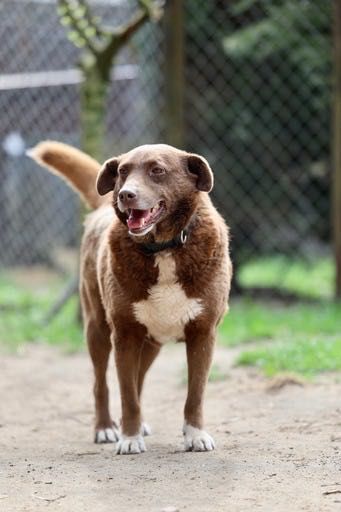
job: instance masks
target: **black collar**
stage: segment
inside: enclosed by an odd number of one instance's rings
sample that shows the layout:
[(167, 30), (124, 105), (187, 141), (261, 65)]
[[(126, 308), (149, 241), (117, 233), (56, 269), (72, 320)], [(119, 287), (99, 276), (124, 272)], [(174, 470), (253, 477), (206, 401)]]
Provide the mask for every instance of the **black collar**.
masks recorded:
[(189, 232), (188, 228), (184, 228), (178, 235), (172, 239), (168, 241), (162, 242), (156, 242), (138, 244), (140, 249), (145, 255), (152, 255), (159, 252), (167, 249), (171, 249), (181, 247), (186, 243), (188, 236)]

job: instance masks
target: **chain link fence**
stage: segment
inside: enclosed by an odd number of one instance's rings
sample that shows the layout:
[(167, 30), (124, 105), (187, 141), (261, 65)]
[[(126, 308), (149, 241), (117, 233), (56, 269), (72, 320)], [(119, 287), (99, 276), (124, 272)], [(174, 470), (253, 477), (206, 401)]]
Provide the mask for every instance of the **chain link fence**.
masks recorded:
[(202, 2), (199, 14), (194, 1), (187, 4), (188, 25), (186, 47), (187, 56), (186, 105), (188, 145), (204, 152), (213, 165), (217, 176), (216, 200), (228, 219), (232, 219), (233, 231), (236, 248), (248, 257), (252, 251), (269, 252), (277, 251), (304, 255), (328, 241), (330, 236), (329, 189), (330, 174), (329, 147), (330, 141), (329, 82), (331, 73), (330, 40), (330, 5), (328, 1), (264, 1), (250, 1), (228, 2)]
[[(278, 253), (307, 259), (330, 253), (330, 205), (329, 194), (331, 170), (330, 153), (331, 3), (327, 0), (211, 0), (188, 0), (183, 3), (182, 26), (176, 19), (145, 25), (120, 54), (113, 71), (112, 83), (108, 100), (107, 131), (107, 156), (128, 150), (138, 144), (169, 141), (167, 106), (169, 98), (167, 78), (174, 72), (182, 78), (177, 90), (181, 124), (172, 128), (181, 133), (180, 144), (186, 149), (203, 154), (210, 162), (215, 172), (216, 182), (213, 199), (231, 227), (234, 260), (242, 263), (256, 257)], [(78, 246), (80, 218), (78, 199), (61, 181), (45, 172), (23, 155), (23, 150), (43, 139), (52, 138), (80, 146), (79, 101), (80, 73), (77, 68), (79, 52), (67, 39), (64, 27), (60, 25), (54, 0), (2, 0), (0, 7), (0, 171), (1, 177), (0, 200), (0, 265), (5, 266), (41, 263), (53, 265), (55, 250), (62, 246)], [(88, 1), (93, 11), (109, 25), (118, 25), (136, 9), (135, 1), (113, 0)], [(176, 26), (181, 29), (184, 54), (180, 69), (172, 69), (165, 35)]]

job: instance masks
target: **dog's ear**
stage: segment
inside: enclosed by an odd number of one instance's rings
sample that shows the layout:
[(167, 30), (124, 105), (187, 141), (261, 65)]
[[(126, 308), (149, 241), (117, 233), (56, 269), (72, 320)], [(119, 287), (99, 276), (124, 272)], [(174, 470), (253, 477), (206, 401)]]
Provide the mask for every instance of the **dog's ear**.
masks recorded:
[(190, 175), (194, 175), (196, 178), (196, 188), (201, 191), (208, 192), (212, 191), (214, 181), (213, 174), (210, 166), (205, 158), (199, 155), (191, 153), (187, 155), (187, 164)]
[(117, 177), (118, 158), (113, 158), (106, 161), (103, 165), (97, 177), (96, 186), (98, 192), (101, 196), (106, 194), (114, 189), (115, 185), (115, 181)]

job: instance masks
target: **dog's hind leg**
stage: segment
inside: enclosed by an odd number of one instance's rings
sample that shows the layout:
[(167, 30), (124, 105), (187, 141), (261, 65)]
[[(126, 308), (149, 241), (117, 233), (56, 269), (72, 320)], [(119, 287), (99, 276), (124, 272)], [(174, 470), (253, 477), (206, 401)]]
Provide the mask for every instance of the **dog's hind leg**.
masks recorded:
[[(138, 392), (139, 400), (141, 400), (141, 397), (145, 376), (150, 367), (159, 353), (160, 351), (161, 345), (156, 342), (152, 341), (145, 341), (141, 348), (139, 368), (138, 377)], [(143, 421), (141, 427), (141, 431), (142, 435), (147, 436), (151, 434), (151, 430), (148, 424)]]
[(109, 393), (106, 376), (109, 358), (112, 346), (110, 337), (112, 333), (106, 320), (97, 284), (95, 283), (95, 279), (89, 280), (82, 279), (81, 284), (80, 293), (86, 338), (89, 352), (93, 364), (94, 374), (94, 382), (95, 416), (95, 443), (102, 443), (115, 442), (118, 438), (118, 429), (116, 424), (112, 421), (109, 410)]
[(138, 379), (138, 394), (140, 399), (141, 397), (145, 376), (150, 367), (159, 353), (160, 351), (161, 345), (155, 342), (145, 341), (141, 349), (139, 366)]
[(84, 323), (85, 333), (89, 351), (93, 366), (95, 379), (94, 383), (95, 413), (95, 443), (113, 443), (117, 441), (118, 437), (118, 429), (116, 424), (112, 421), (109, 410), (109, 391), (106, 377), (110, 352), (112, 347), (110, 338), (111, 334), (111, 330), (106, 320), (100, 294), (96, 280), (96, 276), (91, 274), (90, 270), (93, 266), (92, 261), (89, 262), (86, 258), (82, 262), (83, 278), (81, 281), (80, 293)]
[(110, 332), (108, 325), (104, 322), (99, 326), (95, 321), (88, 319), (86, 325), (86, 334), (88, 347), (91, 359), (93, 364), (95, 381), (94, 385), (95, 411), (96, 415), (95, 424), (95, 443), (101, 443), (116, 442), (119, 438), (117, 425), (112, 421), (109, 410), (109, 393), (106, 376), (109, 357), (111, 349)]

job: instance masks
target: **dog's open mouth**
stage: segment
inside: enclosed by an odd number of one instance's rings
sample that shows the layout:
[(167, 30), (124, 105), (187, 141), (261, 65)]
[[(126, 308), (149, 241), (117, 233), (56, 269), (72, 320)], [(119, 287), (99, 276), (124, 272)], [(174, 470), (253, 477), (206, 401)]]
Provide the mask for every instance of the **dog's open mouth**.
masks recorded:
[(145, 210), (139, 209), (129, 209), (127, 223), (130, 233), (138, 235), (143, 235), (150, 231), (154, 225), (160, 218), (165, 210), (165, 203), (161, 200), (157, 205), (150, 209)]

